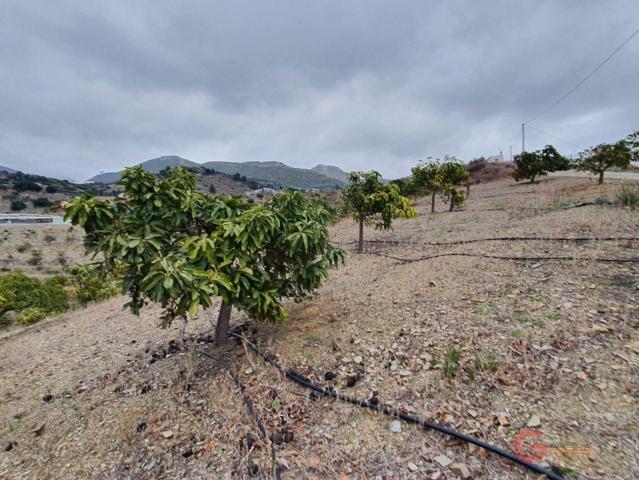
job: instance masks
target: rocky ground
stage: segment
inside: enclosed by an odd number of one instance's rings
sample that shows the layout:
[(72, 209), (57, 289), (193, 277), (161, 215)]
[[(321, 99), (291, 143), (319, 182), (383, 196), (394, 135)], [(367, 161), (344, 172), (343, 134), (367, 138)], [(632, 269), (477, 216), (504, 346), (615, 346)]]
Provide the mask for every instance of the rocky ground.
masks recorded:
[[(290, 320), (286, 325), (258, 325), (249, 332), (252, 338), (281, 362), (325, 385), (357, 397), (370, 398), (481, 438), (509, 450), (526, 429), (543, 434), (543, 463), (580, 478), (630, 479), (639, 476), (638, 444), (639, 352), (639, 264), (594, 263), (592, 257), (639, 258), (639, 241), (573, 242), (485, 242), (436, 247), (425, 242), (504, 236), (639, 237), (639, 213), (604, 204), (603, 195), (612, 200), (619, 185), (612, 182), (601, 187), (585, 179), (552, 178), (535, 185), (515, 185), (511, 180), (475, 186), (463, 211), (449, 213), (441, 203), (436, 214), (429, 214), (429, 200), (418, 200), (419, 219), (398, 222), (392, 232), (365, 231), (368, 239), (388, 239), (410, 243), (367, 243), (367, 255), (353, 253), (356, 225), (346, 218), (332, 228), (332, 237), (348, 251), (347, 261), (315, 295), (289, 308)], [(45, 478), (272, 478), (270, 447), (262, 441), (230, 376), (213, 360), (197, 354), (204, 349), (224, 358), (236, 370), (276, 446), (276, 458), (283, 478), (394, 479), (530, 479), (537, 477), (500, 458), (441, 435), (314, 394), (292, 383), (236, 341), (216, 350), (206, 337), (210, 327), (206, 314), (187, 325), (187, 350), (177, 345), (180, 324), (161, 331), (158, 308), (147, 308), (138, 319), (121, 308), (125, 299), (116, 299), (40, 323), (0, 340), (0, 477), (10, 479)], [(442, 257), (406, 264), (374, 252), (406, 259), (450, 251), (515, 256), (566, 256), (586, 259), (565, 261), (510, 261), (471, 257)], [(600, 205), (569, 207), (598, 198)], [(248, 321), (235, 313), (236, 325)]]

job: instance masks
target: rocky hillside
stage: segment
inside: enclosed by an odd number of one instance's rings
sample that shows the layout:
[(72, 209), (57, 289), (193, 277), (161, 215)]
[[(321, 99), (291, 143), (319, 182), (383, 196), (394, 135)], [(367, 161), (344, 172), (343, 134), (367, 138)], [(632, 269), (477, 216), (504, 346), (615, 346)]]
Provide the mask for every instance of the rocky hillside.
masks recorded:
[[(253, 180), (262, 184), (268, 184), (278, 187), (283, 187), (303, 189), (317, 188), (321, 189), (338, 188), (342, 186), (344, 182), (313, 170), (291, 167), (280, 162), (210, 162), (199, 164), (178, 156), (163, 156), (143, 162), (139, 165), (152, 173), (158, 173), (165, 168), (179, 166), (197, 169), (205, 168), (220, 173), (238, 177), (234, 179)], [(118, 181), (122, 172), (107, 172), (96, 175), (88, 181), (92, 182), (110, 184)]]
[(12, 173), (16, 173), (17, 171), (8, 167), (7, 167), (0, 165), (0, 172)]
[(328, 177), (336, 179), (344, 183), (348, 183), (348, 177), (349, 173), (334, 165), (329, 165), (319, 164), (312, 168), (312, 170)]
[[(175, 155), (169, 155), (148, 160), (139, 164), (141, 166), (146, 170), (152, 173), (158, 173), (162, 170), (168, 167), (183, 167), (200, 168), (199, 164)], [(87, 180), (90, 182), (109, 184), (117, 182), (120, 178), (122, 171), (118, 172), (107, 172), (101, 173)]]
[(313, 170), (292, 167), (280, 162), (246, 162), (242, 163), (230, 162), (208, 162), (201, 165), (223, 173), (232, 174), (238, 173), (243, 176), (253, 179), (272, 183), (276, 186), (303, 189), (315, 188), (324, 189), (339, 187), (343, 186), (343, 182), (334, 178), (329, 177)]

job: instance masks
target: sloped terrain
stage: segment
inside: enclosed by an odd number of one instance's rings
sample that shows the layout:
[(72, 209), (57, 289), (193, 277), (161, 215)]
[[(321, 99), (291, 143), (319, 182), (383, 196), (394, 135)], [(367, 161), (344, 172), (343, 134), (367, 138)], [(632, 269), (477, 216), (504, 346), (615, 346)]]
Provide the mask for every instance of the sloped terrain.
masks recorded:
[[(299, 304), (290, 303), (288, 324), (251, 326), (246, 334), (286, 367), (292, 367), (326, 386), (365, 399), (372, 398), (510, 449), (526, 427), (539, 430), (547, 447), (543, 463), (563, 466), (581, 478), (636, 478), (639, 381), (639, 264), (595, 263), (592, 258), (639, 258), (638, 240), (585, 242), (535, 241), (505, 241), (436, 246), (426, 242), (520, 236), (569, 237), (639, 237), (638, 212), (599, 204), (569, 208), (605, 195), (612, 199), (618, 186), (612, 182), (601, 187), (580, 179), (552, 178), (535, 185), (516, 185), (510, 180), (474, 186), (464, 211), (429, 213), (429, 200), (418, 200), (419, 219), (397, 222), (394, 232), (366, 231), (367, 238), (407, 243), (368, 242), (366, 255), (352, 252), (357, 226), (346, 218), (332, 228), (332, 237), (349, 252), (346, 265), (335, 271), (321, 291)], [(179, 323), (167, 330), (158, 329), (159, 308), (147, 307), (139, 318), (122, 310), (123, 297), (43, 322), (0, 340), (0, 448), (0, 477), (12, 479), (43, 478), (272, 478), (270, 448), (262, 442), (232, 379), (214, 360), (197, 355), (203, 349), (223, 358), (241, 378), (275, 445), (282, 478), (399, 479), (532, 479), (537, 477), (499, 458), (432, 432), (401, 423), (399, 431), (389, 418), (318, 396), (291, 383), (235, 340), (216, 350), (209, 342), (210, 327), (205, 313), (187, 326), (187, 350), (178, 346)], [(445, 256), (407, 264), (375, 253), (406, 259), (455, 252), (511, 256), (555, 256), (583, 258), (569, 261), (510, 261), (485, 258)], [(236, 326), (249, 321), (235, 313)]]

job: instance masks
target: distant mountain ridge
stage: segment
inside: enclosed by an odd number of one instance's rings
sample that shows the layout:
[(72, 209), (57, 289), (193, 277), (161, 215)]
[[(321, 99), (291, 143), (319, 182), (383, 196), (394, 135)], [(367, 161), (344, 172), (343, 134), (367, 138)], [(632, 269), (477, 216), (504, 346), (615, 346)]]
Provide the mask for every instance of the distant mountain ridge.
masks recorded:
[(340, 168), (333, 165), (329, 165), (319, 164), (311, 169), (330, 178), (336, 179), (344, 183), (348, 182), (349, 173), (344, 171)]
[[(151, 173), (157, 173), (167, 167), (175, 167), (179, 166), (195, 168), (207, 168), (231, 175), (238, 174), (248, 178), (271, 183), (277, 186), (302, 189), (318, 188), (322, 189), (340, 187), (346, 182), (337, 178), (331, 177), (314, 170), (292, 167), (280, 162), (225, 162), (213, 161), (199, 164), (175, 155), (154, 158), (138, 164)], [(116, 183), (120, 178), (122, 172), (105, 172), (92, 177), (89, 181), (99, 183)]]
[(0, 165), (0, 172), (15, 173), (18, 171), (13, 169), (6, 167)]

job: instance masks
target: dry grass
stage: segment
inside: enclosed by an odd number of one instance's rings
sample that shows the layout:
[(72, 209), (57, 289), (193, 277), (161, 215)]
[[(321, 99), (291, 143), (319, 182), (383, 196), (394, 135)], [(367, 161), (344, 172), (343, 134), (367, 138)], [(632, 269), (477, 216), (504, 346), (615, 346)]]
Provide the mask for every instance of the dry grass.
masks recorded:
[[(553, 448), (592, 447), (591, 455), (548, 454), (546, 462), (568, 466), (587, 478), (632, 478), (639, 474), (636, 452), (639, 353), (638, 266), (588, 262), (526, 264), (475, 258), (446, 257), (405, 265), (378, 256), (353, 254), (348, 244), (348, 261), (319, 292), (302, 303), (289, 305), (290, 321), (284, 325), (259, 325), (255, 336), (263, 348), (278, 355), (279, 361), (321, 382), (365, 399), (374, 394), (382, 401), (508, 448), (533, 415), (539, 415), (546, 443)], [(0, 478), (270, 478), (269, 449), (258, 439), (247, 449), (247, 435), (258, 436), (231, 378), (213, 362), (168, 345), (178, 337), (179, 324), (166, 331), (156, 328), (160, 310), (148, 307), (139, 319), (121, 310), (123, 299), (116, 299), (33, 326), (25, 333), (0, 340), (0, 446), (18, 442), (0, 458)], [(277, 446), (284, 478), (461, 478), (460, 470), (434, 461), (440, 454), (466, 465), (475, 479), (533, 479), (531, 475), (495, 457), (430, 432), (404, 424), (400, 433), (389, 432), (389, 419), (326, 399), (313, 399), (235, 342), (216, 351), (236, 368), (269, 432), (276, 432), (290, 441)], [(368, 238), (423, 241), (521, 235), (568, 236), (638, 236), (637, 211), (597, 206), (563, 210), (556, 200), (589, 201), (604, 193), (613, 198), (614, 182), (600, 187), (585, 180), (546, 179), (537, 185), (515, 185), (510, 181), (475, 186), (464, 212), (428, 214), (428, 200), (418, 201), (419, 220), (398, 222), (393, 233), (366, 232)], [(509, 254), (639, 257), (638, 242), (584, 244), (537, 242), (479, 243), (457, 247), (369, 244), (368, 248), (403, 257), (451, 251)], [(345, 219), (331, 230), (336, 242), (354, 241), (357, 226)], [(449, 376), (443, 374), (445, 356), (453, 346), (460, 351), (457, 370)], [(188, 325), (189, 335), (207, 332), (209, 323), (204, 316)], [(323, 379), (327, 370), (338, 375), (331, 383)], [(351, 376), (360, 377), (352, 388), (345, 385)], [(191, 349), (214, 347), (190, 342)], [(42, 400), (47, 392), (55, 397), (50, 403)], [(41, 435), (32, 433), (45, 424)]]

